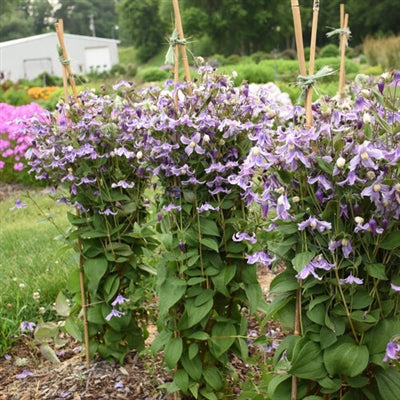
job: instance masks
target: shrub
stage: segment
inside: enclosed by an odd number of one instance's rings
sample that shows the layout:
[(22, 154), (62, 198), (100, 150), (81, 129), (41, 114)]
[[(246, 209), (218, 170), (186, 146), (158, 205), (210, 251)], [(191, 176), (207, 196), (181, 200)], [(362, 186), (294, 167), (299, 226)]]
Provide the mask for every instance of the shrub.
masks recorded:
[(117, 64), (113, 65), (110, 71), (110, 74), (113, 76), (121, 76), (126, 74), (126, 68), (124, 65), (120, 64)]
[(321, 48), (321, 49), (318, 55), (319, 58), (338, 57), (339, 55), (339, 47), (336, 45), (332, 43), (330, 44), (328, 44)]
[(155, 82), (164, 81), (168, 78), (169, 74), (169, 71), (165, 70), (155, 67), (149, 67), (143, 69), (138, 72), (138, 77), (144, 82)]
[(259, 51), (254, 53), (250, 56), (254, 63), (258, 64), (259, 63), (263, 60), (267, 60), (275, 58), (274, 57), (271, 53), (263, 52), (264, 51)]
[(279, 58), (293, 60), (297, 59), (297, 54), (296, 50), (292, 49), (286, 49), (280, 53)]
[(368, 38), (364, 41), (363, 45), (364, 53), (366, 56), (369, 64), (373, 66), (380, 64), (384, 70), (390, 70), (388, 69), (398, 68), (400, 64), (400, 36), (390, 36), (392, 37), (378, 39)]

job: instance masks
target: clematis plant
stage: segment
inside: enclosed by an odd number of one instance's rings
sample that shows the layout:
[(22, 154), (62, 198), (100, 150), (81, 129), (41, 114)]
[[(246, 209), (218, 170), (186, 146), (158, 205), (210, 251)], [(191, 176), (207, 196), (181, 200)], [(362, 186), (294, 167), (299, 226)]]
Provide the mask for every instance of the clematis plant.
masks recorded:
[[(135, 124), (135, 116), (140, 110), (129, 107), (128, 103), (116, 94), (112, 97), (97, 95), (89, 91), (80, 94), (81, 107), (60, 104), (57, 111), (48, 114), (45, 120), (30, 121), (26, 128), (34, 137), (33, 146), (27, 155), (31, 169), (37, 179), (43, 180), (49, 185), (57, 185), (59, 201), (67, 202), (76, 210), (67, 214), (71, 225), (67, 238), (80, 254), (80, 267), (84, 274), (89, 304), (87, 310), (91, 354), (99, 354), (104, 358), (114, 358), (122, 362), (130, 348), (142, 349), (147, 335), (146, 323), (147, 313), (144, 303), (148, 297), (143, 283), (156, 270), (145, 262), (145, 258), (156, 245), (149, 224), (149, 201), (147, 197), (150, 192), (152, 172), (147, 165), (152, 147), (152, 138), (147, 134), (148, 126)], [(69, 291), (76, 294), (76, 307), (73, 307), (65, 325), (69, 333), (82, 341), (83, 324), (79, 313), (81, 304), (79, 277), (80, 270), (76, 268), (72, 273), (67, 287)]]
[(235, 179), (241, 179), (244, 195), (258, 205), (265, 221), (264, 228), (257, 233), (258, 244), (263, 242), (285, 268), (272, 282), (270, 288), (271, 299), (266, 316), (279, 319), (282, 326), (291, 332), (281, 343), (274, 356), (275, 375), (269, 384), (268, 394), (271, 399), (303, 398), (396, 399), (400, 396), (400, 372), (397, 365), (388, 365), (398, 348), (393, 346), (394, 339), (400, 332), (399, 286), (400, 282), (400, 235), (399, 228), (400, 206), (400, 73), (383, 75), (378, 82), (366, 77), (358, 77), (350, 99), (322, 99), (314, 105), (315, 124), (311, 127), (303, 127), (304, 110), (297, 106), (267, 130), (251, 137), (252, 145), (246, 161)]
[[(265, 306), (257, 279), (257, 263), (252, 260), (256, 223), (251, 217), (253, 211), (248, 208), (249, 200), (243, 196), (239, 185), (240, 179), (232, 181), (231, 177), (237, 175), (251, 144), (249, 137), (261, 133), (270, 122), (270, 116), (278, 106), (267, 91), (256, 95), (245, 85), (238, 89), (234, 87), (230, 77), (216, 74), (211, 67), (200, 68), (201, 79), (192, 84), (192, 95), (186, 93), (187, 84), (174, 86), (170, 92), (170, 81), (164, 90), (153, 89), (147, 97), (152, 99), (148, 109), (159, 109), (159, 116), (153, 119), (151, 134), (157, 141), (152, 150), (151, 156), (160, 187), (157, 199), (160, 211), (159, 234), (163, 256), (158, 274), (159, 333), (152, 345), (153, 352), (164, 350), (164, 362), (173, 372), (174, 378), (167, 391), (208, 399), (226, 398), (232, 391), (235, 378), (230, 362), (230, 354), (235, 353), (245, 358), (247, 354), (247, 309), (252, 313)], [(272, 261), (262, 251), (266, 265)]]

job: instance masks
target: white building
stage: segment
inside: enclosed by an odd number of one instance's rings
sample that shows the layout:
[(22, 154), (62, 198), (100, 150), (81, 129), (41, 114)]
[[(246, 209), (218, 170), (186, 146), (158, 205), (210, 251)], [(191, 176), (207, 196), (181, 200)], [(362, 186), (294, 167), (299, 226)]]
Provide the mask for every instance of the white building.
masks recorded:
[[(53, 32), (4, 42), (0, 42), (0, 72), (4, 77), (4, 79), (9, 79), (15, 82), (22, 78), (33, 79), (43, 72), (47, 72), (52, 75), (62, 76), (62, 67), (60, 62), (57, 48), (58, 42), (57, 34)], [(83, 74), (91, 72), (93, 70), (100, 72), (106, 71), (119, 62), (117, 45), (120, 41), (111, 39), (71, 34), (65, 33), (64, 38), (67, 51), (74, 74)]]

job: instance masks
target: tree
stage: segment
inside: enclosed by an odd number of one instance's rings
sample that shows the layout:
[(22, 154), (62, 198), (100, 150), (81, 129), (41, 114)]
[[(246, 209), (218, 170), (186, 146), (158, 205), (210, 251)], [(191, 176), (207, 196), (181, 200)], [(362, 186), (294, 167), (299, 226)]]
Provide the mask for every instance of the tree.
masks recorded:
[(156, 54), (166, 42), (166, 25), (161, 19), (159, 13), (159, 0), (121, 0), (117, 5), (121, 30), (122, 39), (127, 43), (131, 43), (136, 47), (138, 51), (137, 55), (141, 61), (146, 61)]
[(63, 19), (65, 31), (75, 34), (85, 35), (89, 36), (94, 35), (100, 37), (113, 37), (113, 28), (118, 24), (118, 17), (115, 8), (115, 4), (113, 1), (93, 0), (60, 0), (61, 7), (57, 9), (54, 15), (56, 19)]

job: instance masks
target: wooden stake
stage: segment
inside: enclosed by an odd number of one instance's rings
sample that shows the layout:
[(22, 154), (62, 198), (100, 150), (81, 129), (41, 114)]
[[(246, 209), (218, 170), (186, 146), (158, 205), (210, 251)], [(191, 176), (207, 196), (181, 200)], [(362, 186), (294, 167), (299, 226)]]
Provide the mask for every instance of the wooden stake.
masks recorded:
[[(79, 266), (80, 280), (80, 286), (82, 309), (83, 313), (84, 329), (85, 356), (86, 360), (86, 368), (90, 369), (90, 349), (88, 325), (87, 313), (86, 296), (84, 282), (84, 271), (83, 264), (82, 247), (80, 239), (78, 239), (78, 247), (80, 254)], [(68, 64), (62, 64), (63, 83), (65, 103), (68, 104), (68, 76), (70, 81), (75, 101), (79, 105), (80, 103), (78, 98), (74, 79), (71, 66)], [(68, 55), (66, 49), (64, 38), (63, 21), (61, 18), (55, 25), (55, 27), (62, 52), (62, 56), (64, 60), (68, 60)]]
[(296, 41), (296, 46), (299, 65), (300, 75), (307, 75), (305, 59), (304, 50), (301, 19), (300, 12), (299, 4), (298, 0), (291, 0), (293, 18), (294, 22), (295, 37)]
[[(64, 37), (63, 20), (59, 18), (58, 23), (55, 23), (55, 27), (62, 52), (62, 56), (64, 60), (69, 60), (68, 55), (65, 44)], [(71, 86), (74, 98), (76, 103), (80, 104), (77, 94), (76, 86), (72, 69), (70, 63), (66, 64), (63, 64), (63, 73), (64, 93), (65, 96), (65, 92), (64, 73), (68, 76)], [(67, 98), (66, 101), (68, 103)]]
[[(312, 28), (311, 35), (310, 50), (309, 69), (308, 73), (310, 76), (314, 74), (315, 57), (316, 49), (316, 41), (318, 21), (319, 7), (319, 0), (314, 0), (313, 13)], [(311, 87), (307, 90), (305, 102), (306, 114), (306, 126), (310, 128), (313, 124), (312, 107), (312, 100), (313, 88)]]
[[(172, 0), (174, 11), (176, 28), (178, 32), (180, 40), (184, 40), (184, 36), (181, 19), (178, 0)], [(190, 70), (185, 45), (181, 44), (177, 45), (180, 47), (182, 55), (182, 60), (184, 68), (184, 73), (186, 82), (191, 82)], [(189, 86), (188, 88), (189, 94), (193, 93), (192, 92), (191, 88)]]
[[(341, 34), (340, 41), (340, 67), (339, 84), (338, 93), (341, 98), (343, 95), (343, 90), (345, 83), (345, 62), (346, 46), (347, 38), (345, 34)], [(341, 23), (341, 29), (345, 29), (348, 28), (348, 24), (349, 14), (345, 13), (343, 20), (343, 26)], [(342, 12), (342, 6), (341, 8), (341, 14)], [(342, 21), (342, 17), (341, 15), (341, 19)], [(344, 8), (343, 11), (344, 13)]]

